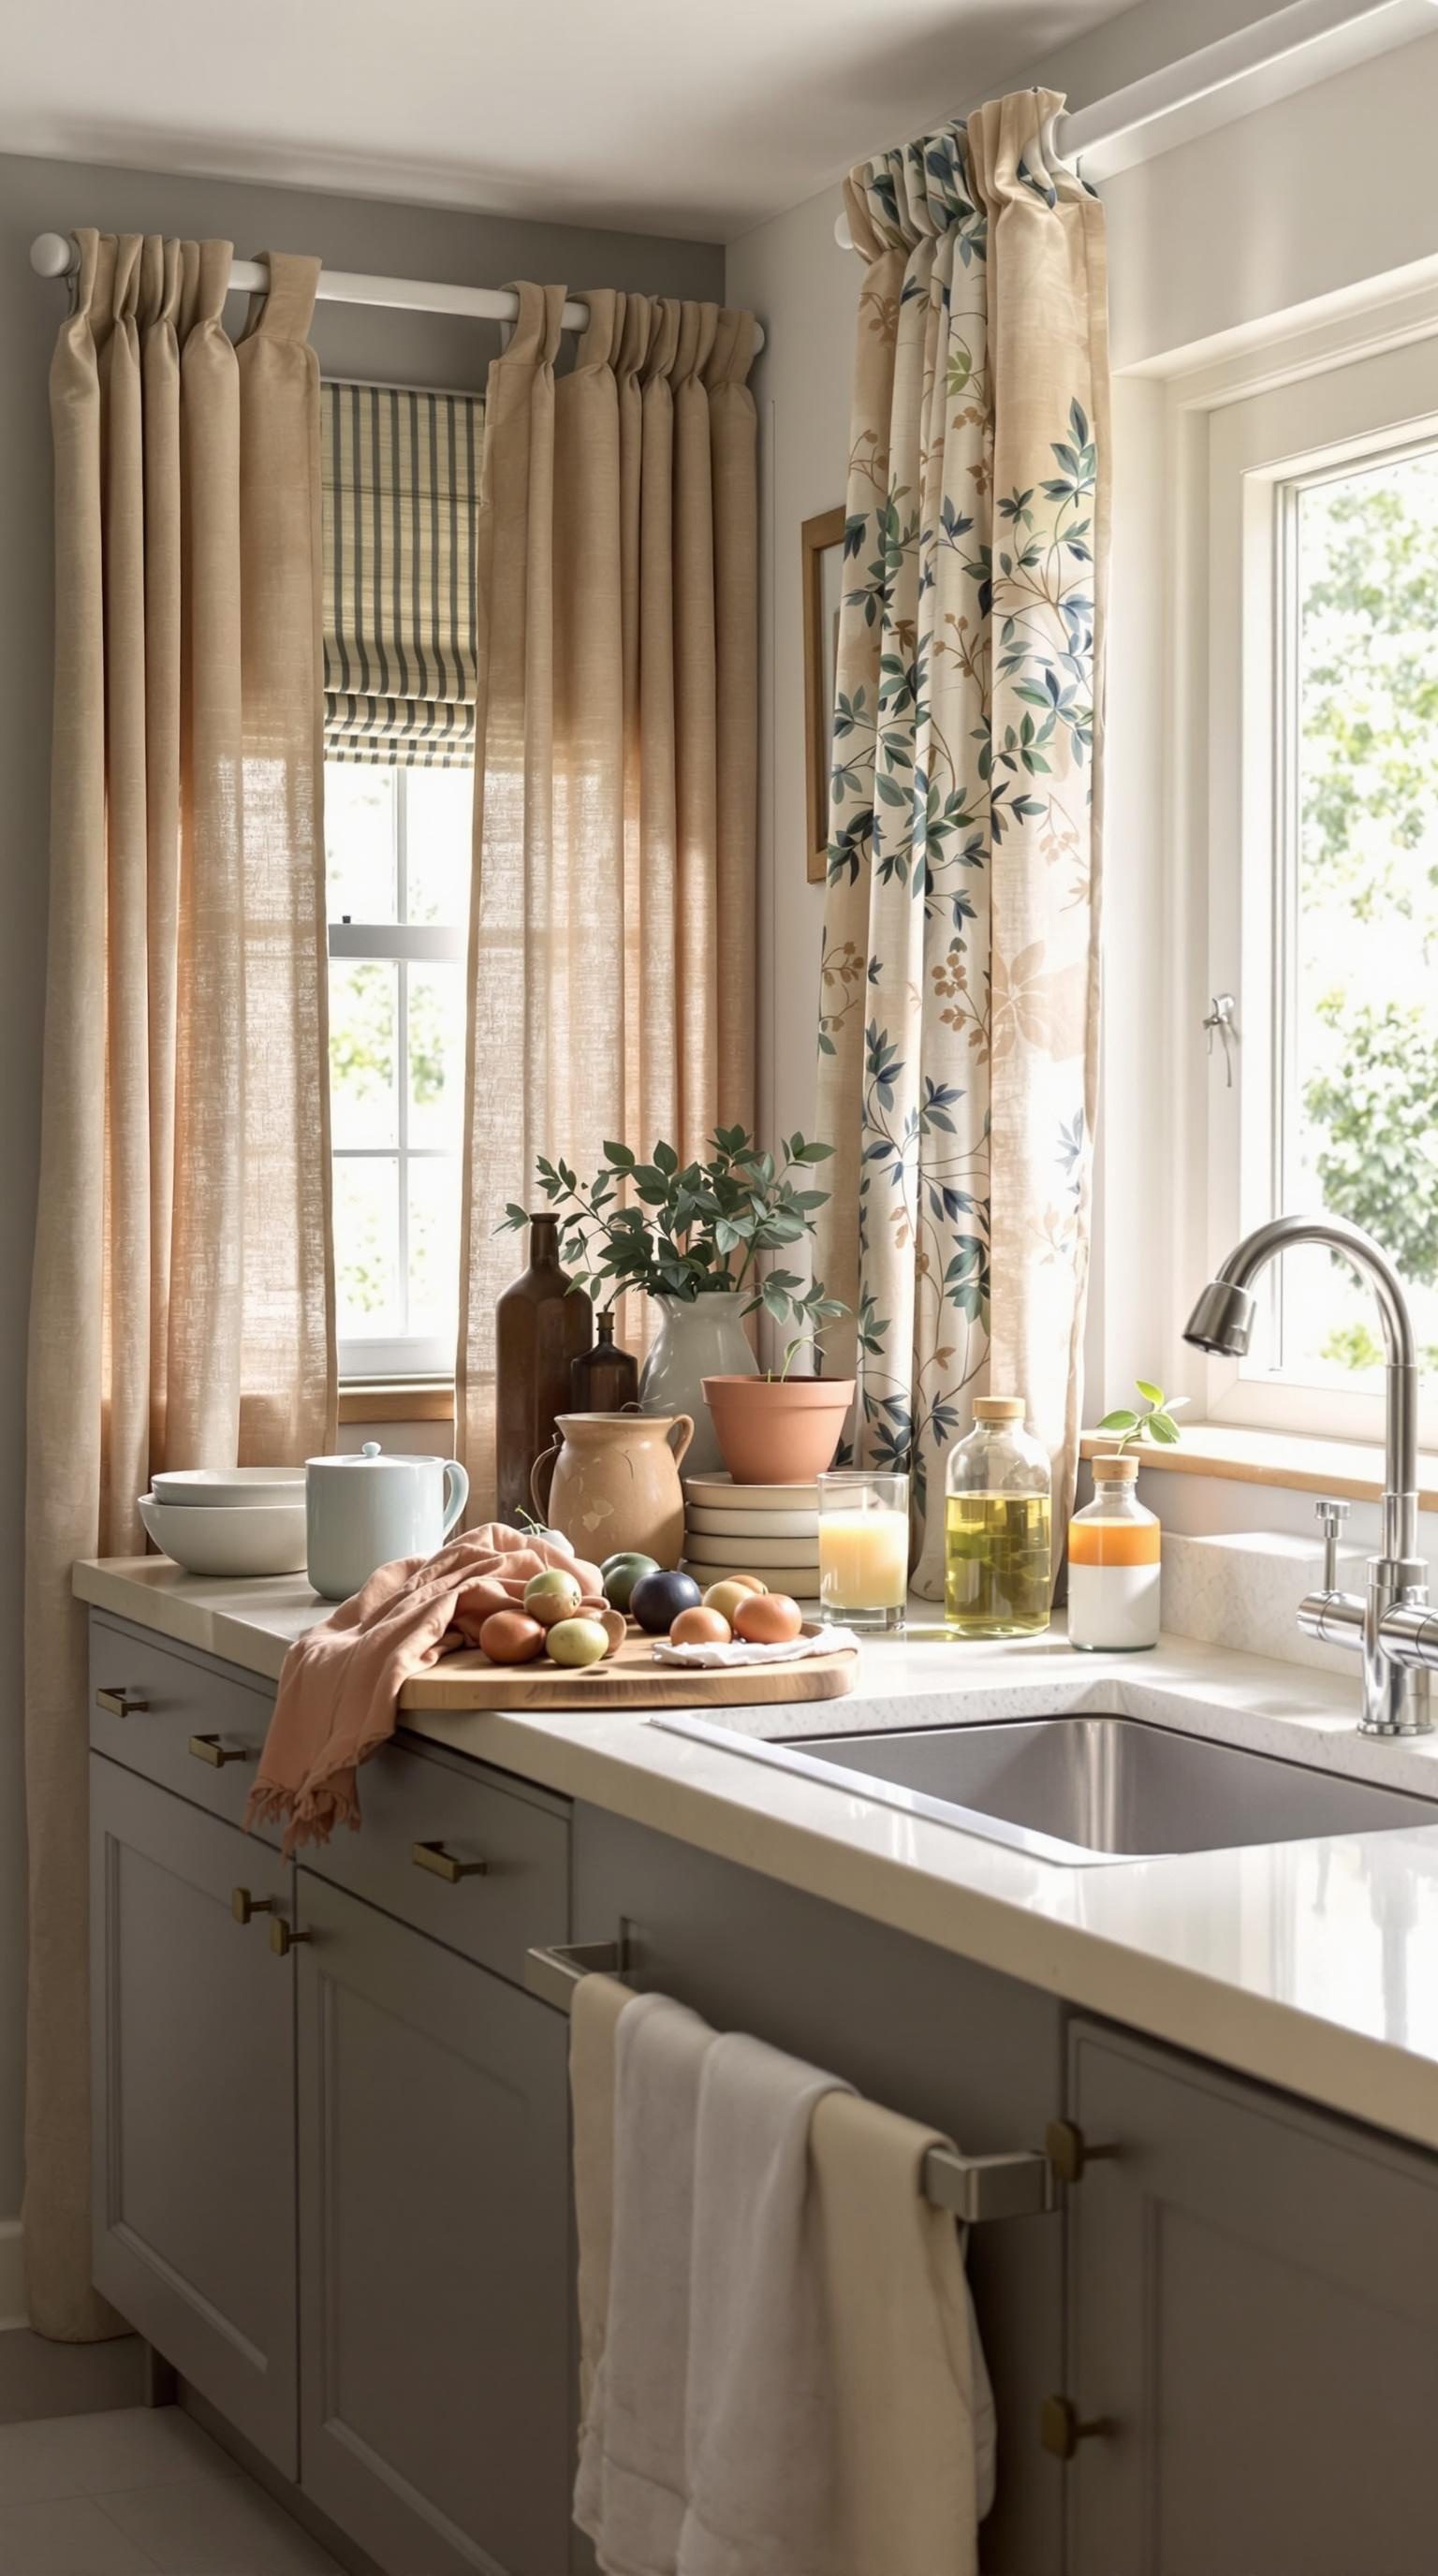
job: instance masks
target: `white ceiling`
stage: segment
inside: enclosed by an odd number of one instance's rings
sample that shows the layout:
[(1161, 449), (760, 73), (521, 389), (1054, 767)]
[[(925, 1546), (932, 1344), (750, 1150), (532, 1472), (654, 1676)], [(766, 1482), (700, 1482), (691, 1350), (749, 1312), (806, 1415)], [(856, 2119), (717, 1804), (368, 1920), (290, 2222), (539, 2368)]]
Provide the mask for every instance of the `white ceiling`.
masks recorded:
[(563, 221), (728, 240), (810, 195), (863, 155), (1021, 76), (1047, 50), (1118, 14), (1131, 0), (503, 0), (224, 0), (71, 1), (61, 28), (48, 6), (7, 10), (0, 150), (303, 185)]

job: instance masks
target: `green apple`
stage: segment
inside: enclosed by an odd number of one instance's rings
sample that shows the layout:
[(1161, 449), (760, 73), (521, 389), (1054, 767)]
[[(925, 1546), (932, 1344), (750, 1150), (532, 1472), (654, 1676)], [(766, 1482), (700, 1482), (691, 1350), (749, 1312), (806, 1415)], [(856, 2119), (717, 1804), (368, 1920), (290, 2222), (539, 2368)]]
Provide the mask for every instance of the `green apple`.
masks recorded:
[(635, 1584), (645, 1576), (659, 1570), (655, 1560), (640, 1552), (617, 1552), (606, 1559), (600, 1569), (605, 1598), (613, 1608), (627, 1614), (630, 1608), (630, 1598)]
[(599, 1663), (609, 1651), (609, 1637), (597, 1619), (585, 1617), (567, 1617), (550, 1627), (546, 1642), (546, 1652), (559, 1666), (583, 1667)]
[(570, 1617), (578, 1608), (583, 1595), (577, 1576), (561, 1568), (548, 1568), (531, 1579), (525, 1587), (524, 1610), (547, 1628)]

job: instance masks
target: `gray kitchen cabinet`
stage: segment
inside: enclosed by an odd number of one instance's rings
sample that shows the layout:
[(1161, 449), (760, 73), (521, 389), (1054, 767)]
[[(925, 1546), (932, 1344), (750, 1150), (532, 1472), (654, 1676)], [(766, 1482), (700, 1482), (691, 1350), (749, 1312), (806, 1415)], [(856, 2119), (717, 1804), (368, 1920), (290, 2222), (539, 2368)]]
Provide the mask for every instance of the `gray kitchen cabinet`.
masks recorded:
[(137, 1774), (99, 1756), (91, 1757), (92, 2068), (95, 2280), (124, 2316), (288, 2477), (298, 2474), (293, 1999), (291, 1982), (268, 1946), (264, 1911), (242, 1926), (232, 1910), (232, 1889), (244, 1884), (261, 1903), (284, 1907), (292, 1874), (274, 1851)]
[(1431, 2576), (1438, 2556), (1438, 2170), (1434, 2159), (1122, 2032), (1076, 2021), (1070, 2032), (1070, 2111), (1090, 2145), (1115, 2150), (1088, 2165), (1069, 2199), (1070, 2366), (1066, 2393), (1083, 2434), (1067, 2471), (1069, 2576)]
[(560, 2576), (568, 2561), (573, 2445), (566, 2022), (498, 1976), (302, 1868), (298, 1874), (298, 1989), (303, 2491), (398, 2576)]

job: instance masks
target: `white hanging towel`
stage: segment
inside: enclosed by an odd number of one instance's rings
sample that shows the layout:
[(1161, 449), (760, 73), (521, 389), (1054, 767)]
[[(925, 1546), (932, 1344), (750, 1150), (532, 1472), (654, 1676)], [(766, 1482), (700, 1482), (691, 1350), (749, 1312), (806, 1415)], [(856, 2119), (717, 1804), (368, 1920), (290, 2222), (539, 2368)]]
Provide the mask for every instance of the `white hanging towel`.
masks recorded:
[[(922, 2197), (922, 2159), (939, 2135), (860, 2100), (834, 2078), (744, 2036), (718, 2038), (686, 2008), (590, 1978), (576, 1996), (572, 2052), (584, 2419), (574, 2513), (610, 2576), (970, 2576), (977, 2564), (976, 2524), (992, 2496), (994, 2412), (964, 2276), (961, 2231)], [(605, 2049), (613, 2048), (613, 2091), (606, 2084)]]
[(995, 2463), (994, 2403), (968, 2291), (961, 2229), (922, 2195), (923, 2164), (929, 2149), (952, 2143), (937, 2133), (850, 2094), (834, 2092), (815, 2106), (811, 2149), (837, 2426), (834, 2576), (972, 2576), (977, 2567), (977, 2524), (992, 2504)]
[(834, 2576), (831, 2530), (837, 2435), (817, 2213), (810, 2189), (809, 2140), (816, 2105), (836, 2088), (838, 2080), (741, 2033), (716, 2039), (704, 2069), (699, 2101), (686, 2449), (690, 2498), (678, 2547), (678, 2576)]
[[(697, 2124), (701, 2073), (716, 2036), (696, 2014), (658, 1994), (629, 1998), (615, 2020), (612, 2122), (612, 2223), (608, 2247), (608, 2294), (602, 2344), (583, 2355), (587, 2396), (573, 2518), (592, 2540), (607, 2576), (673, 2576), (687, 2496), (685, 2457)], [(582, 2338), (595, 2325), (591, 2290), (606, 2253), (595, 2214), (603, 2199), (604, 2105), (595, 2086), (590, 2036), (600, 2039), (607, 2005), (597, 1999), (578, 2052), (571, 2046), (580, 2262)], [(584, 2007), (587, 1979), (573, 1998), (576, 2012)]]
[(612, 2248), (617, 2021), (635, 1998), (631, 1990), (611, 1977), (595, 1974), (581, 1978), (572, 1998), (569, 2056), (577, 2246), (577, 2301), (580, 2337), (581, 2443), (585, 2437), (607, 2320)]

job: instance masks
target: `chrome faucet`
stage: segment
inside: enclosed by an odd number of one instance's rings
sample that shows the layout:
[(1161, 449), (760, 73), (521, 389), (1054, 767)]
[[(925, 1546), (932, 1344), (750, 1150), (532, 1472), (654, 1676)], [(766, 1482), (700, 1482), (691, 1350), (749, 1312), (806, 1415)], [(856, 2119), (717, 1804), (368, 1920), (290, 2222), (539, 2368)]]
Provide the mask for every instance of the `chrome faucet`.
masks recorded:
[(1298, 1625), (1310, 1638), (1358, 1651), (1363, 1657), (1363, 1705), (1358, 1727), (1366, 1734), (1408, 1737), (1433, 1730), (1427, 1673), (1438, 1668), (1438, 1609), (1429, 1603), (1427, 1563), (1417, 1555), (1417, 1370), (1411, 1321), (1402, 1285), (1382, 1249), (1363, 1230), (1338, 1218), (1285, 1216), (1256, 1228), (1230, 1253), (1193, 1307), (1183, 1337), (1196, 1348), (1239, 1358), (1247, 1351), (1255, 1307), (1251, 1283), (1272, 1258), (1292, 1246), (1314, 1243), (1339, 1253), (1369, 1280), (1379, 1302), (1386, 1361), (1385, 1470), (1380, 1553), (1369, 1560), (1366, 1598), (1336, 1590), (1337, 1506), (1320, 1505), (1325, 1534), (1325, 1589), (1308, 1594), (1298, 1607)]

